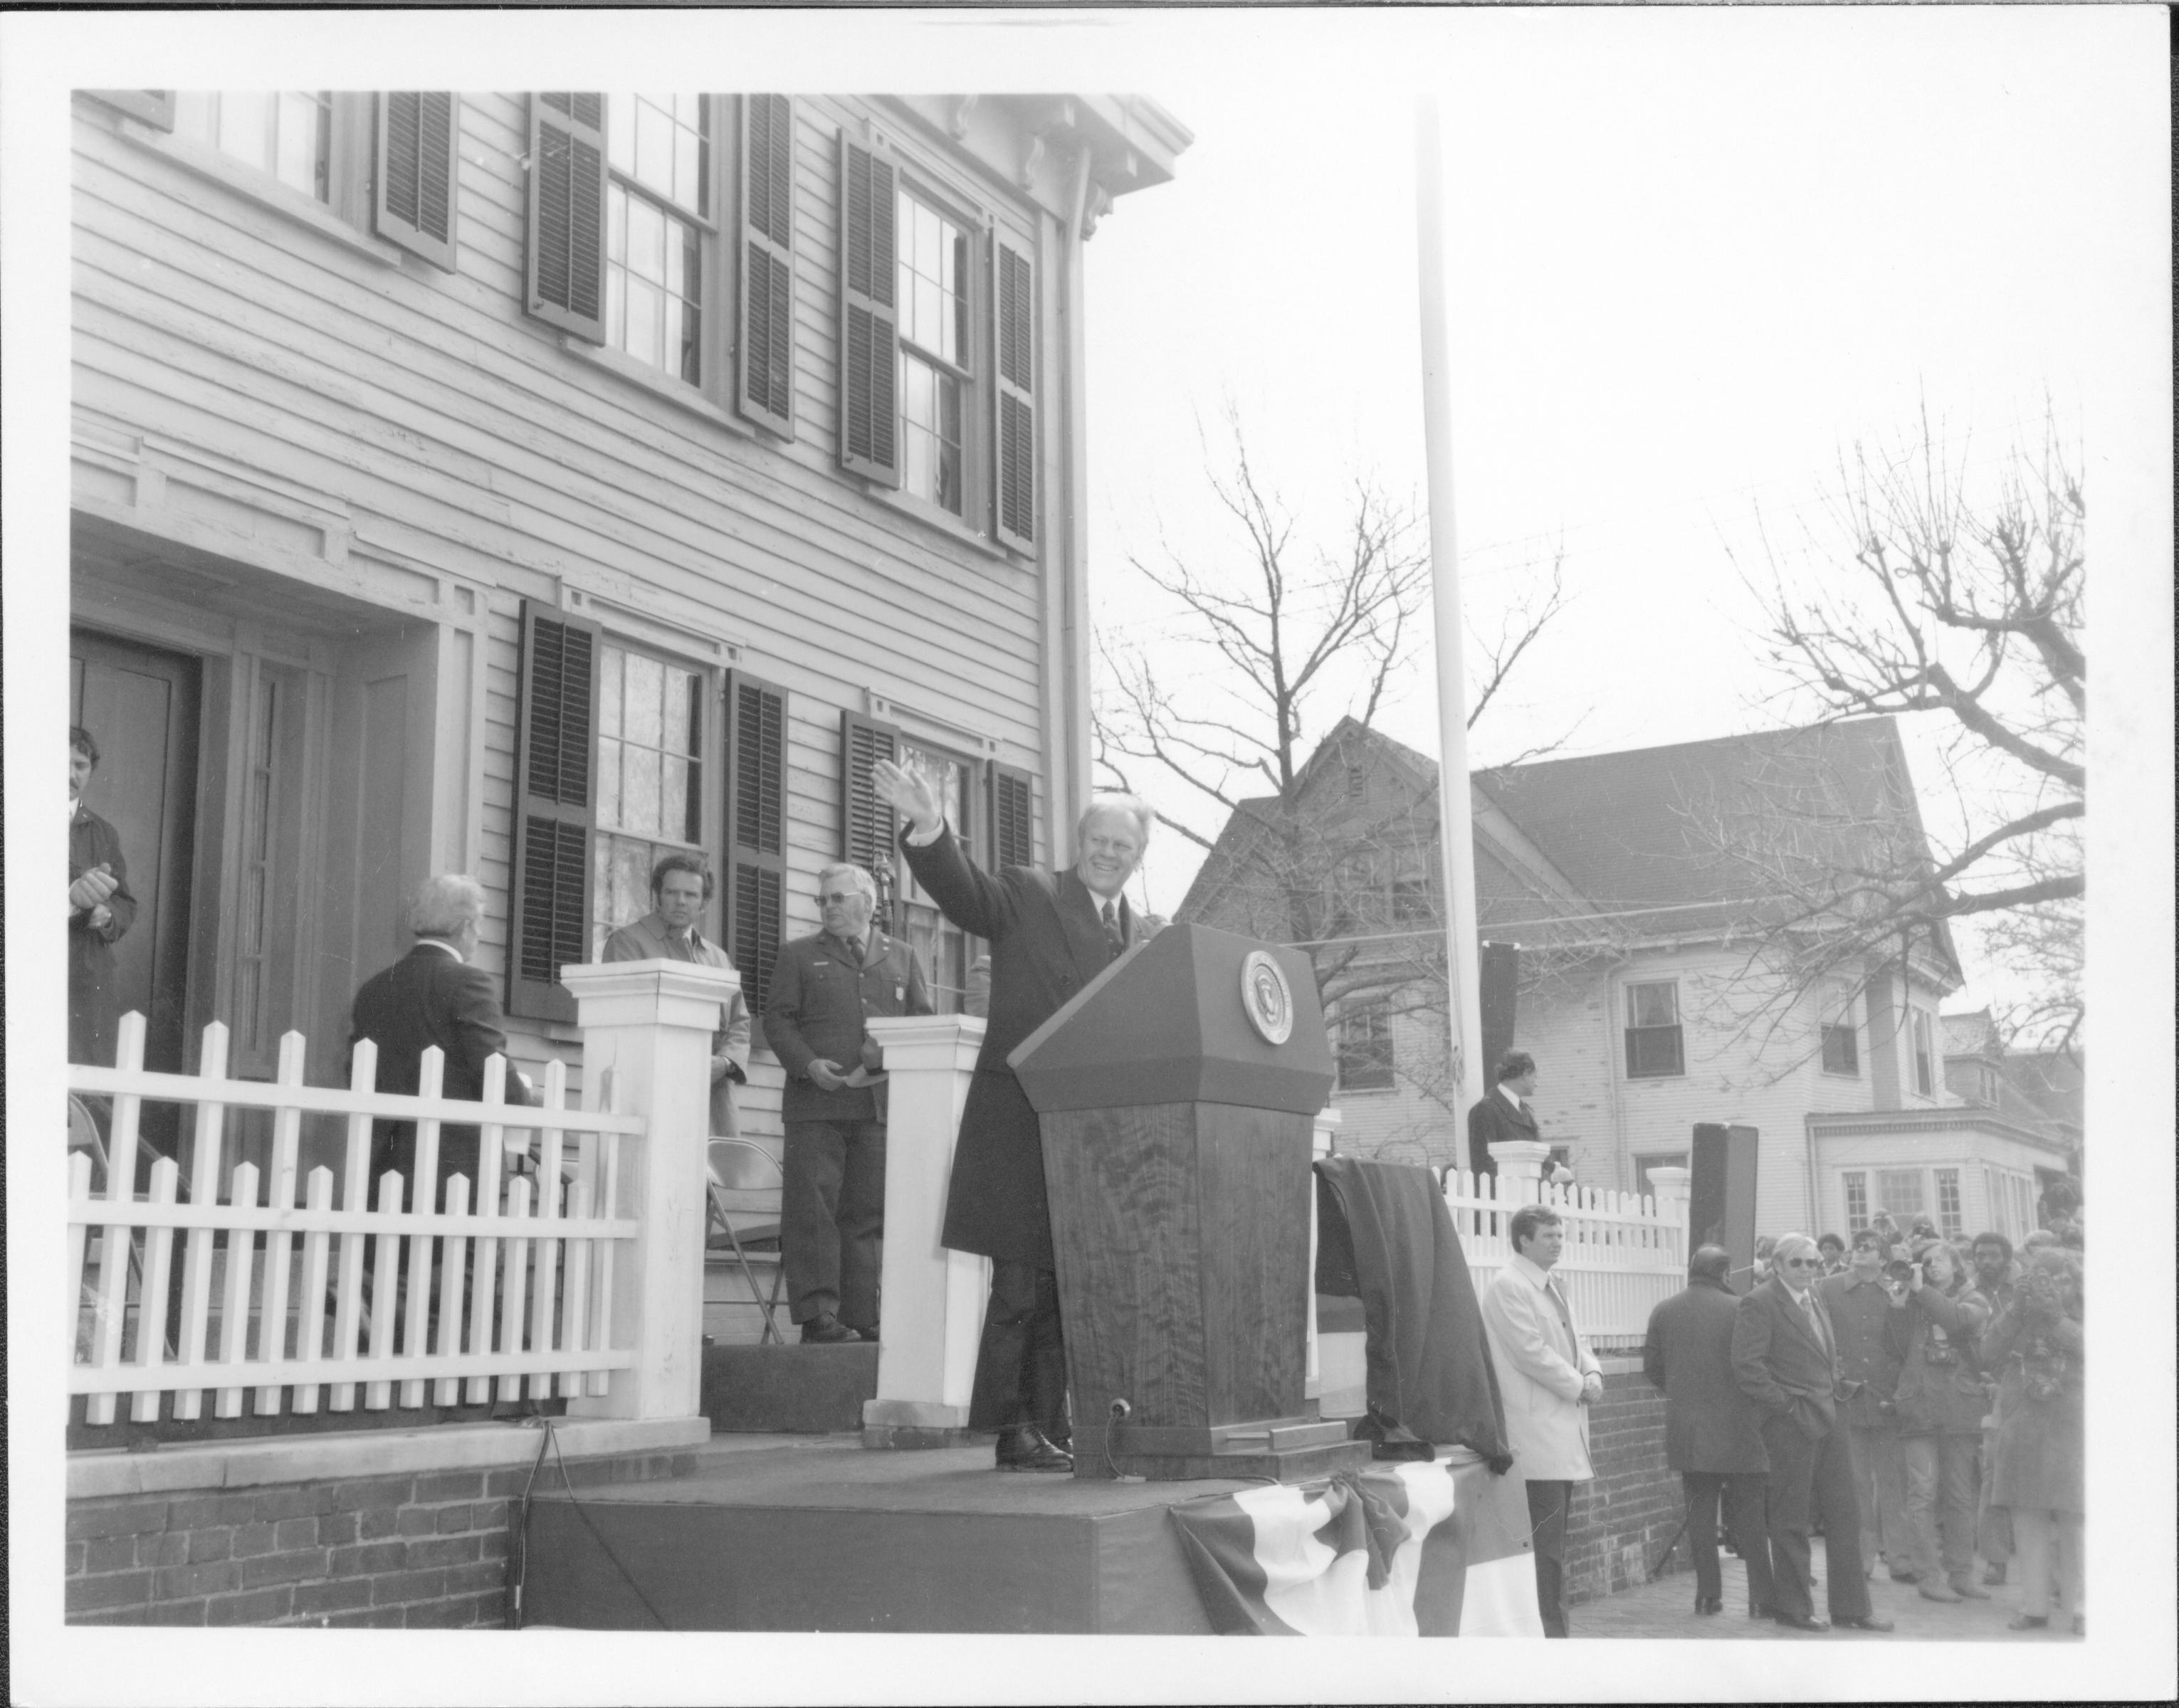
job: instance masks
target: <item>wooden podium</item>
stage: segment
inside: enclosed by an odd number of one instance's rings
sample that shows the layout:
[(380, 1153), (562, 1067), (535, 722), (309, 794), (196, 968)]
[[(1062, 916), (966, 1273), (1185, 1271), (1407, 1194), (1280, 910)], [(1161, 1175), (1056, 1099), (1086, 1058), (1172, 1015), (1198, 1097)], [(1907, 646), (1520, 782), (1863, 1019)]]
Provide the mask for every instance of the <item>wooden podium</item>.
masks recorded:
[(1008, 1056), (1039, 1114), (1071, 1385), (1077, 1477), (1106, 1478), (1115, 1470), (1156, 1479), (1266, 1477), (1292, 1483), (1369, 1462), (1370, 1448), (1304, 1399), (1313, 1118), (1327, 1101), (1334, 1075), (1310, 964), (1303, 954), (1200, 926), (1172, 926), (1119, 959)]

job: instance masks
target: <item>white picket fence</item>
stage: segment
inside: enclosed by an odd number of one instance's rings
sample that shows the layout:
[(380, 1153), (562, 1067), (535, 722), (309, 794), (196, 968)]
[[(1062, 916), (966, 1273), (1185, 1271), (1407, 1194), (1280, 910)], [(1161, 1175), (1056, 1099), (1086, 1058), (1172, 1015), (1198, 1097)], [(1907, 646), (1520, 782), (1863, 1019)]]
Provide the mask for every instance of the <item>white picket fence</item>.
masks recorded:
[[(94, 1196), (92, 1155), (72, 1149), (69, 1174), (68, 1325), (77, 1349), (68, 1391), (85, 1397), (85, 1422), (109, 1426), (124, 1394), (132, 1421), (154, 1421), (168, 1392), (176, 1419), (198, 1418), (209, 1392), (217, 1418), (277, 1415), (285, 1402), (299, 1413), (369, 1411), (531, 1397), (601, 1395), (637, 1351), (610, 1344), (617, 1248), (637, 1235), (638, 1221), (623, 1212), (623, 1143), (645, 1138), (645, 1120), (624, 1113), (610, 1070), (586, 1077), (584, 1109), (567, 1108), (564, 1065), (547, 1070), (540, 1106), (491, 1119), (504, 1097), (505, 1059), (488, 1063), (483, 1104), (442, 1098), (441, 1052), (425, 1053), (417, 1097), (376, 1091), (376, 1046), (359, 1043), (346, 1090), (304, 1085), (305, 1037), (283, 1037), (274, 1083), (228, 1079), (227, 1028), (207, 1026), (197, 1075), (145, 1071), (143, 1017), (123, 1016), (116, 1067), (69, 1066), (69, 1091), (111, 1099), (105, 1179)], [(186, 1200), (173, 1158), (140, 1166), (139, 1125), (147, 1100), (194, 1109), (194, 1144)], [(416, 1123), (414, 1181), (392, 1172), (368, 1180), (373, 1120)], [(228, 1111), (272, 1111), (270, 1169), (222, 1153)], [(443, 1211), (437, 1210), (442, 1123), (480, 1128), (479, 1179), (447, 1176)], [(306, 1115), (345, 1121), (343, 1168), (317, 1167), (299, 1181), (299, 1150)], [(178, 1240), (181, 1250), (178, 1310), (171, 1292)]]
[(1624, 1349), (1641, 1345), (1653, 1306), (1685, 1287), (1688, 1255), (1683, 1204), (1643, 1195), (1578, 1186), (1562, 1186), (1459, 1170), (1446, 1173), (1444, 1193), (1479, 1295), (1510, 1258), (1507, 1224), (1524, 1202), (1542, 1202), (1561, 1214), (1567, 1235), (1562, 1254), (1551, 1273), (1565, 1294), (1577, 1328), (1594, 1349)]

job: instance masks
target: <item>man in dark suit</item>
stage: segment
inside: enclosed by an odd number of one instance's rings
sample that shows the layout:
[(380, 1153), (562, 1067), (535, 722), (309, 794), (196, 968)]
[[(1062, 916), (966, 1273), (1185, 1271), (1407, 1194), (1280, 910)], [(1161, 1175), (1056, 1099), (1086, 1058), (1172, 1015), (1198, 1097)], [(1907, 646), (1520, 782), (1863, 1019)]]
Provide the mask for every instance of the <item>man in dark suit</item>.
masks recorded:
[(129, 890), (125, 862), (114, 827), (84, 806), (81, 797), (100, 758), (96, 742), (85, 728), (71, 726), (69, 777), (69, 1060), (85, 1065), (115, 1065), (119, 1003), (113, 944), (129, 930), (135, 917), (138, 903)]
[[(425, 881), (409, 910), (409, 924), (417, 941), (407, 956), (365, 983), (353, 1000), (351, 1047), (367, 1037), (377, 1043), (377, 1091), (417, 1095), (422, 1053), (435, 1045), (444, 1052), (442, 1095), (451, 1099), (480, 1100), (486, 1060), (507, 1048), (495, 980), (472, 963), (486, 897), (480, 884), (464, 874), (441, 874)], [(375, 1125), (370, 1170), (373, 1183), (389, 1169), (402, 1172), (409, 1205), (414, 1208), (415, 1125), (409, 1121), (381, 1121)], [(441, 1130), (436, 1202), (442, 1207), (446, 1178), (458, 1172), (478, 1185), (479, 1130), (472, 1125), (445, 1125)], [(525, 1105), (531, 1102), (526, 1084), (510, 1070), (504, 1092), (507, 1103)]]
[(1735, 1546), (1747, 1565), (1750, 1617), (1769, 1617), (1774, 1594), (1763, 1519), (1765, 1475), (1770, 1466), (1755, 1409), (1738, 1387), (1731, 1353), (1739, 1300), (1727, 1287), (1730, 1254), (1720, 1245), (1703, 1245), (1690, 1258), (1688, 1288), (1654, 1307), (1649, 1322), (1644, 1354), (1644, 1373), (1666, 1398), (1666, 1448), (1668, 1468), (1681, 1472), (1687, 1503), (1687, 1529), (1696, 1574), (1696, 1612), (1700, 1615), (1722, 1612), (1721, 1575), (1716, 1540), (1720, 1500), (1725, 1497)]
[(1832, 1626), (1888, 1632), (1892, 1624), (1873, 1615), (1859, 1557), (1859, 1518), (1846, 1432), (1837, 1415), (1838, 1341), (1814, 1286), (1823, 1261), (1812, 1238), (1795, 1232), (1776, 1242), (1771, 1276), (1737, 1303), (1731, 1354), (1737, 1385), (1762, 1413), (1761, 1434), (1770, 1467), (1766, 1499), (1775, 1619), (1794, 1629), (1819, 1632), (1827, 1627), (1814, 1615), (1809, 1573), (1811, 1507), (1820, 1513), (1825, 1541), (1825, 1585)]
[(784, 1135), (782, 1253), (791, 1312), (805, 1344), (876, 1340), (886, 1168), (885, 1087), (866, 1082), (882, 1063), (865, 1022), (870, 1015), (929, 1015), (932, 1010), (919, 965), (907, 943), (891, 939), (872, 923), (877, 891), (872, 876), (860, 866), (843, 862), (826, 867), (818, 876), (821, 931), (782, 945), (770, 983), (765, 1017), (766, 1039), (788, 1074), (782, 1105)]
[(948, 1246), (991, 1256), (994, 1273), (970, 1404), (969, 1428), (999, 1430), (997, 1462), (1002, 1470), (1071, 1470), (1065, 1410), (1066, 1366), (1038, 1116), (1006, 1059), (1010, 1051), (1147, 931), (1121, 893), (1144, 853), (1155, 815), (1146, 802), (1126, 795), (1094, 797), (1077, 827), (1078, 862), (1065, 872), (1008, 867), (994, 878), (976, 868), (944, 822), (941, 797), (925, 778), (882, 761), (873, 770), (877, 791), (905, 819), (902, 843), (912, 873), (952, 923), (991, 944), (991, 981), (986, 1032), (963, 1114), (941, 1240)]
[(1540, 1140), (1538, 1122), (1529, 1102), (1536, 1089), (1536, 1065), (1531, 1055), (1516, 1049), (1505, 1055), (1499, 1065), (1493, 1089), (1471, 1108), (1468, 1116), (1469, 1167), (1477, 1174), (1497, 1175), (1497, 1165), (1488, 1148), (1492, 1142)]

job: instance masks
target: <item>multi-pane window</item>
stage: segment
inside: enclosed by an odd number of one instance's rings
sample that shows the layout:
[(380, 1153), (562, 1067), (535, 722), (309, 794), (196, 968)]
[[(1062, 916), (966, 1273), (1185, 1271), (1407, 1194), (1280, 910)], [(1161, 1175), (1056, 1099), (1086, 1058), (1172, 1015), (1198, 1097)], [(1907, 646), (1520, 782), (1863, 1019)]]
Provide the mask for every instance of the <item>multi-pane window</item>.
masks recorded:
[(1842, 987), (1830, 991), (1827, 999), (1828, 1018), (1821, 1027), (1820, 1064), (1824, 1072), (1846, 1076), (1858, 1076), (1858, 1055), (1854, 997), (1850, 988)]
[(704, 247), (713, 227), (709, 218), (711, 169), (710, 105), (700, 94), (612, 94), (606, 101), (607, 183), (605, 342), (634, 359), (693, 385), (702, 385), (702, 326), (705, 309)]
[(1863, 1171), (1855, 1170), (1845, 1172), (1842, 1175), (1848, 1234), (1857, 1233), (1869, 1225), (1870, 1210), (1868, 1197), (1867, 1176)]
[(1910, 1011), (1910, 1026), (1915, 1088), (1918, 1094), (1926, 1097), (1933, 1095), (1935, 1080), (1930, 1021), (1927, 1010), (1917, 1008)]
[(897, 203), (899, 381), (903, 484), (906, 490), (956, 515), (963, 513), (966, 402), (972, 375), (970, 237), (962, 224), (903, 188)]
[(1946, 1168), (1935, 1170), (1938, 1223), (1940, 1234), (1948, 1237), (1963, 1231), (1963, 1219), (1960, 1174), (1957, 1169)]
[(1900, 1224), (1902, 1234), (1913, 1217), (1924, 1213), (1924, 1177), (1920, 1169), (1879, 1169), (1875, 1180), (1880, 1207), (1888, 1211)]
[(1682, 1037), (1677, 1002), (1677, 982), (1667, 980), (1631, 983), (1626, 988), (1627, 1020), (1625, 1036), (1626, 1070), (1628, 1077), (1673, 1076), (1684, 1073)]
[(1337, 1070), (1339, 1087), (1343, 1091), (1386, 1089), (1394, 1085), (1394, 1047), (1389, 1017), (1381, 1004), (1353, 1005), (1343, 1009), (1338, 1024)]
[(204, 142), (317, 200), (329, 200), (332, 97), (328, 91), (181, 91), (175, 92), (174, 134)]
[[(899, 902), (895, 917), (895, 928), (907, 939), (925, 972), (935, 1012), (961, 1013), (975, 940), (947, 919), (910, 873), (903, 857), (894, 875)], [(899, 764), (919, 772), (938, 789), (944, 804), (946, 821), (974, 845), (970, 833), (973, 771), (970, 763), (943, 753), (902, 741)]]
[(650, 912), (650, 872), (656, 859), (677, 848), (701, 854), (704, 804), (704, 679), (702, 675), (606, 640), (597, 647), (599, 678), (596, 829), (591, 848), (593, 871), (590, 958), (596, 959), (609, 933)]

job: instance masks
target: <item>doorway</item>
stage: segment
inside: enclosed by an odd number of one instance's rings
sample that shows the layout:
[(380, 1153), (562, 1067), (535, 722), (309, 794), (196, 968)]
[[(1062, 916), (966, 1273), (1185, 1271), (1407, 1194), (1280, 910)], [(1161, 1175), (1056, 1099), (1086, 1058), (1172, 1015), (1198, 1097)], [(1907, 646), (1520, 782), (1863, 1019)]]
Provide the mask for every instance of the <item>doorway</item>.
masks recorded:
[[(85, 804), (115, 828), (138, 911), (134, 927), (113, 945), (121, 1013), (140, 1011), (146, 1019), (145, 1066), (158, 1071), (184, 1071), (192, 858), (196, 818), (201, 666), (198, 660), (76, 627), (70, 632), (70, 721), (91, 733), (102, 756), (84, 796)], [(158, 1114), (173, 1128), (173, 1106), (145, 1105), (145, 1136), (173, 1155), (173, 1133), (156, 1130)]]

